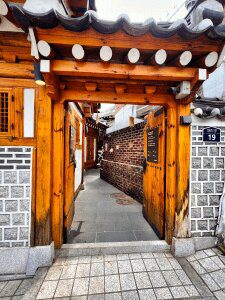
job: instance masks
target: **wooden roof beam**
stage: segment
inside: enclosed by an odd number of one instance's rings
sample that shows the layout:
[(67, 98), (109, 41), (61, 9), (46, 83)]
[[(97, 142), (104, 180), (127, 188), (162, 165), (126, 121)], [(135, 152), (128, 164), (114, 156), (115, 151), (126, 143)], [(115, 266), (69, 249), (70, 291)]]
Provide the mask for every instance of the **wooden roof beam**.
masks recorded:
[(82, 102), (95, 103), (107, 103), (124, 104), (147, 105), (160, 105), (167, 106), (171, 107), (176, 105), (173, 95), (165, 94), (153, 94), (155, 95), (148, 94), (126, 93), (104, 92), (91, 92), (80, 90), (66, 90), (61, 92), (61, 102), (70, 101)]
[(51, 71), (58, 75), (75, 76), (84, 77), (109, 78), (124, 79), (141, 80), (164, 81), (176, 81), (180, 82), (185, 80), (190, 81), (195, 78), (197, 69), (195, 68), (186, 68), (170, 67), (162, 66), (164, 67), (138, 65), (134, 66), (126, 64), (108, 64), (106, 67), (104, 63), (86, 62), (77, 62), (61, 60), (54, 60), (50, 62), (51, 64)]

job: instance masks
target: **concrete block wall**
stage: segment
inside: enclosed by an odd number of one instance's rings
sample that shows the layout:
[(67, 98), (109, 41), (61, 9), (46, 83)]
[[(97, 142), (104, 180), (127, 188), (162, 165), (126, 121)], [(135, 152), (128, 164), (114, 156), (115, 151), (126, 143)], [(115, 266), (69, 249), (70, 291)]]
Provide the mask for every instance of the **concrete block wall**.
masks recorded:
[(20, 247), (29, 246), (30, 238), (30, 228), (31, 206), (31, 184), (32, 162), (32, 147), (5, 147), (1, 146), (0, 149), (0, 247)]
[[(222, 194), (225, 177), (225, 122), (219, 122), (214, 124), (210, 124), (208, 119), (199, 123), (193, 123), (191, 128), (192, 140), (191, 171), (190, 198), (190, 221), (191, 237), (198, 237), (215, 236), (215, 231), (218, 217), (220, 198)], [(218, 143), (202, 142), (202, 129), (210, 126), (221, 128), (222, 141)]]
[(140, 123), (132, 127), (128, 127), (114, 132), (107, 135), (104, 140), (104, 145), (103, 147), (104, 151), (103, 155), (103, 159), (101, 163), (101, 178), (105, 180), (132, 197), (141, 202), (143, 201), (143, 171), (142, 164), (144, 156), (143, 137), (144, 123)]

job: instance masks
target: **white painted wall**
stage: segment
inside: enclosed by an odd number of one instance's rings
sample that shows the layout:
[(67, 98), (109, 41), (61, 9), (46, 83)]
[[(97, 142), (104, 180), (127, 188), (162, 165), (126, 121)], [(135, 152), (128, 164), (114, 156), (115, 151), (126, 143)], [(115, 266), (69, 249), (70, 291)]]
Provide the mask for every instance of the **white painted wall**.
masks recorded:
[(33, 89), (24, 89), (24, 137), (29, 138), (35, 137), (34, 136), (34, 108), (35, 94), (35, 90)]
[(208, 80), (205, 81), (203, 85), (203, 93), (204, 97), (209, 98), (217, 98), (221, 100), (225, 99), (225, 62), (211, 74)]
[(137, 106), (135, 105), (125, 105), (115, 116), (115, 120), (113, 126), (107, 129), (106, 134), (122, 129), (130, 126), (130, 117), (134, 117), (134, 125), (135, 124), (140, 123), (143, 121), (141, 120), (136, 118), (136, 112)]
[(23, 30), (17, 27), (12, 23), (5, 18), (6, 17), (1, 16), (0, 19), (0, 32), (23, 32)]
[[(82, 149), (77, 149), (75, 152), (76, 167), (75, 170), (75, 182), (74, 191), (76, 192), (82, 181)], [(80, 123), (80, 145), (82, 145), (83, 127), (83, 125), (81, 121)]]

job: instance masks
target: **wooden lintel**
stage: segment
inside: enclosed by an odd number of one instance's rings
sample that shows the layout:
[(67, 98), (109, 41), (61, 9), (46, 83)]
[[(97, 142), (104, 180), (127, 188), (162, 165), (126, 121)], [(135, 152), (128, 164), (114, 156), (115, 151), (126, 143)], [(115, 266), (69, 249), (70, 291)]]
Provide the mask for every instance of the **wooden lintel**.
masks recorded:
[(12, 63), (0, 63), (0, 76), (4, 77), (21, 78), (27, 78), (29, 79), (34, 77), (33, 72), (34, 68), (33, 63), (28, 64)]
[(97, 87), (97, 83), (87, 83), (89, 82), (85, 83), (85, 87), (87, 91), (96, 91)]
[(0, 84), (1, 87), (16, 87), (33, 88), (37, 88), (37, 86), (34, 80), (32, 79), (25, 79), (5, 78), (1, 77)]
[(168, 94), (158, 94), (150, 95), (146, 94), (128, 93), (119, 93), (121, 94), (110, 92), (91, 92), (80, 90), (65, 90), (61, 92), (61, 102), (70, 101), (74, 101), (92, 103), (109, 103), (124, 104), (147, 105), (157, 105), (172, 106), (176, 105), (175, 100), (174, 102), (174, 97)]
[(91, 28), (82, 32), (77, 32), (75, 33), (71, 31), (63, 29), (62, 27), (58, 26), (57, 28), (44, 30), (46, 29), (37, 28), (36, 30), (37, 40), (44, 40), (51, 44), (60, 45), (68, 45), (72, 47), (74, 44), (74, 39), (76, 42), (84, 47), (97, 47), (108, 46), (113, 48), (124, 49), (130, 49), (134, 47), (134, 45), (141, 51), (150, 51), (154, 52), (160, 49), (163, 49), (167, 51), (177, 51), (179, 52), (189, 50), (195, 55), (201, 55), (201, 53), (206, 53), (211, 51), (215, 51), (219, 52), (223, 41), (215, 43), (215, 40), (209, 40), (207, 37), (203, 36), (197, 39), (191, 40), (186, 40), (181, 37), (177, 35), (170, 38), (170, 42), (168, 42), (168, 39), (162, 39), (155, 37), (148, 33), (144, 35), (140, 36), (131, 36), (127, 34), (121, 30), (113, 34), (102, 34)]
[(197, 68), (193, 68), (164, 67), (149, 66), (137, 65), (135, 66), (127, 64), (110, 64), (106, 66), (102, 63), (88, 62), (78, 62), (59, 60), (52, 60), (51, 63), (51, 69), (55, 74), (60, 75), (86, 77), (90, 76), (100, 78), (114, 78), (140, 80), (167, 81), (182, 81), (186, 80), (190, 81), (195, 77)]

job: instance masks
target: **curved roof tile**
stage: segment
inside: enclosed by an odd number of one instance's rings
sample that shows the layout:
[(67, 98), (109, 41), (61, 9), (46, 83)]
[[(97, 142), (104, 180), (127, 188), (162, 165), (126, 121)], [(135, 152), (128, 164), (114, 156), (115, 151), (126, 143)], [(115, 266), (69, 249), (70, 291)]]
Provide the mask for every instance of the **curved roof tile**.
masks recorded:
[(32, 13), (15, 4), (10, 4), (11, 10), (15, 19), (20, 25), (23, 30), (27, 31), (29, 26), (36, 26), (43, 29), (50, 29), (54, 28), (59, 24), (63, 26), (64, 28), (75, 32), (84, 31), (90, 27), (92, 27), (98, 32), (105, 34), (112, 34), (121, 29), (129, 35), (134, 36), (140, 36), (149, 33), (158, 38), (168, 38), (177, 34), (186, 39), (194, 39), (204, 34), (211, 39), (225, 39), (225, 23), (215, 26), (209, 23), (209, 25), (201, 30), (191, 29), (188, 26), (185, 19), (172, 23), (157, 23), (152, 17), (142, 23), (131, 23), (128, 16), (122, 15), (115, 21), (100, 20), (96, 12), (92, 11), (87, 11), (83, 16), (76, 18), (72, 18), (68, 16), (64, 16), (57, 11), (53, 9), (46, 13), (40, 14)]

